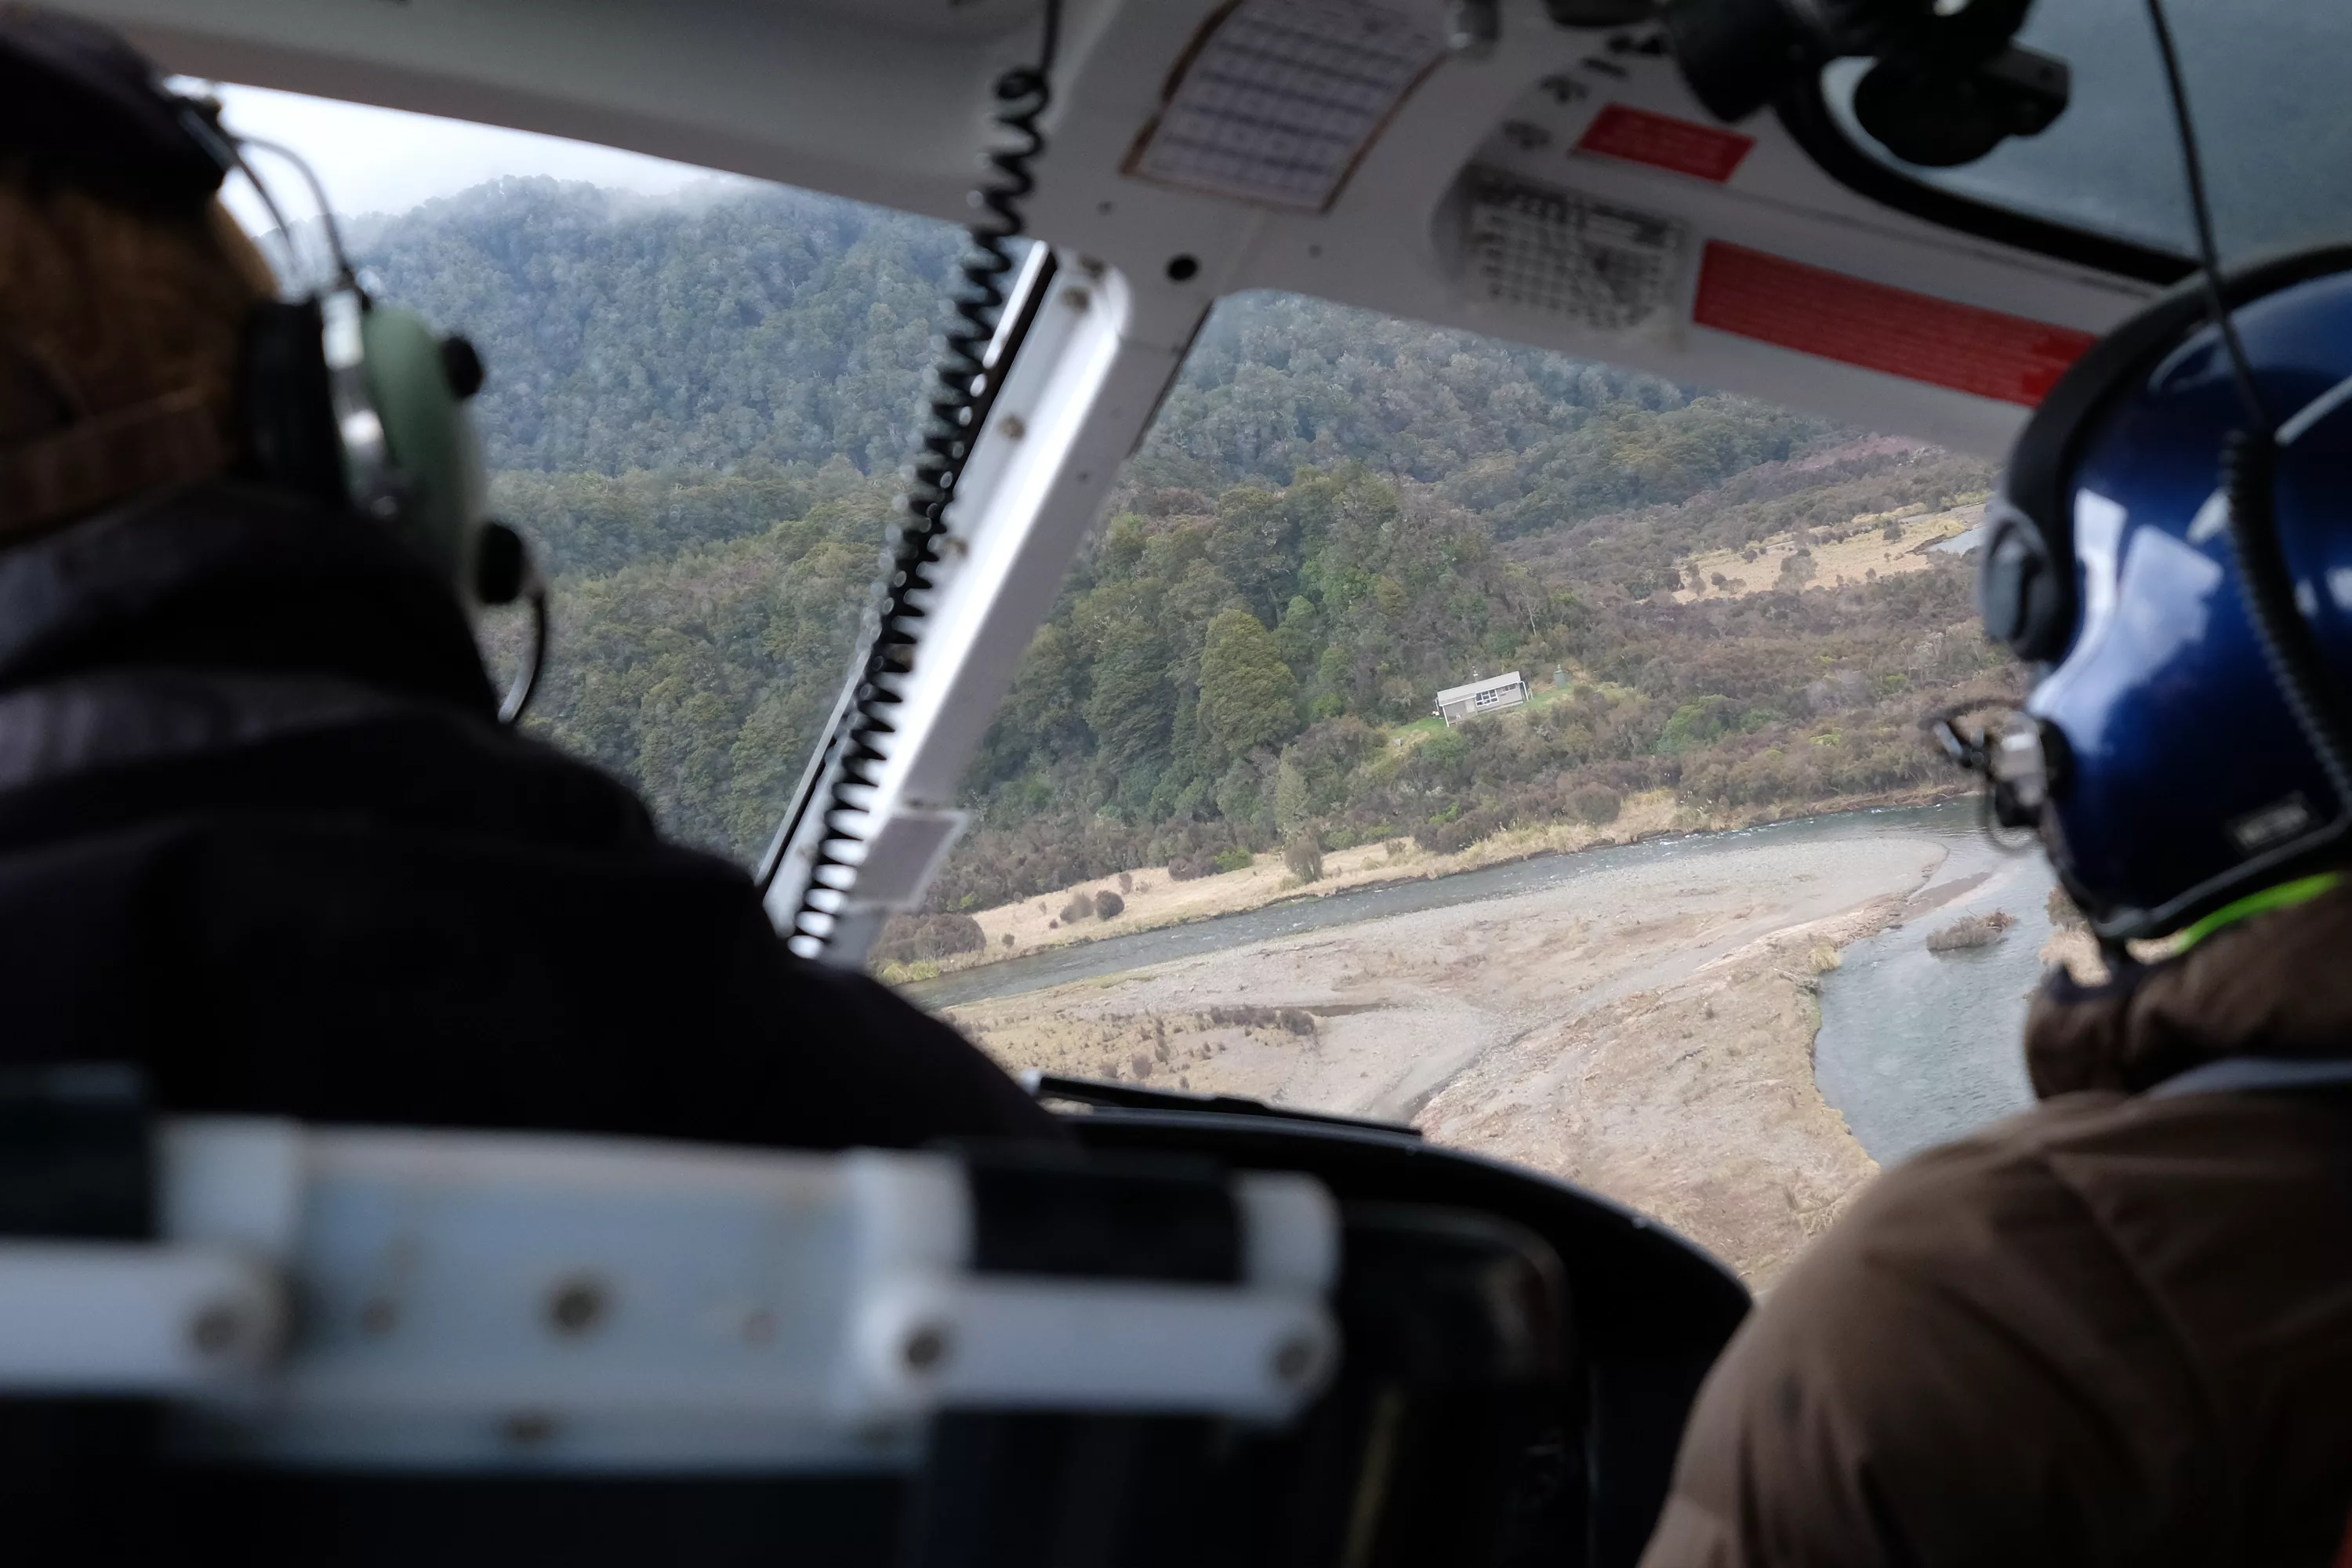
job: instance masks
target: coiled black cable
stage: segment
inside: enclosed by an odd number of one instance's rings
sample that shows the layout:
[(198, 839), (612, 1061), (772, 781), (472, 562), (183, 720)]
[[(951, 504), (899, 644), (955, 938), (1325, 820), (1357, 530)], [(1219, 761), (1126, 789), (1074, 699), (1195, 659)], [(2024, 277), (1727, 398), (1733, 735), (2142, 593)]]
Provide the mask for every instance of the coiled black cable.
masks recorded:
[(853, 686), (837, 711), (823, 756), (779, 834), (759, 878), (763, 893), (772, 882), (810, 810), (822, 810), (822, 830), (789, 935), (796, 951), (812, 957), (824, 947), (836, 925), (834, 908), (855, 882), (857, 868), (842, 854), (861, 841), (849, 821), (862, 810), (852, 792), (872, 790), (887, 754), (877, 742), (897, 731), (889, 710), (902, 702), (898, 684), (910, 669), (926, 611), (918, 598), (930, 589), (956, 489), (992, 404), (1003, 365), (992, 367), (985, 360), (1018, 258), (1011, 243), (1025, 231), (1022, 205), (1036, 186), (1032, 166), (1045, 144), (1040, 123), (1051, 101), (1051, 72), (1058, 38), (1059, 0), (1047, 0), (1038, 62), (1004, 72), (994, 84), (992, 124), (1009, 137), (986, 155), (987, 173), (970, 198), (981, 214), (966, 227), (971, 247), (960, 265), (961, 287), (952, 299), (953, 317), (931, 374), (925, 421), (872, 633)]

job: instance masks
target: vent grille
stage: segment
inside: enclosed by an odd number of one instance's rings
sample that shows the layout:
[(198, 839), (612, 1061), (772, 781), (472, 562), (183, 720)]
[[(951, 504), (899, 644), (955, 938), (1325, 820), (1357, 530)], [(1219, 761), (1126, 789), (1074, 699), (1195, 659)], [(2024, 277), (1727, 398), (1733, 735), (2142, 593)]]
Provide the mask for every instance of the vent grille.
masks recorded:
[(1674, 292), (1686, 248), (1684, 229), (1673, 221), (1561, 189), (1540, 186), (1512, 177), (1482, 173), (1473, 175), (1467, 237), (1474, 290), (1481, 299), (1539, 312), (1601, 331), (1632, 331), (1663, 317)]

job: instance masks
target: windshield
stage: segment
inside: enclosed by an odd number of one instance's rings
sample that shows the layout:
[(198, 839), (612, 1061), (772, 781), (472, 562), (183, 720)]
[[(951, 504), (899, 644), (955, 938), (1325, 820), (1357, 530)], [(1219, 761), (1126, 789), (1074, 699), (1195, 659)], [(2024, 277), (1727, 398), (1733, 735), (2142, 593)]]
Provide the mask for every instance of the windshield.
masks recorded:
[[(520, 531), (552, 577), (551, 656), (527, 727), (636, 785), (670, 837), (747, 863), (768, 843), (831, 710), (872, 594), (960, 233), (945, 226), (799, 191), (669, 167), (673, 175), (637, 191), (538, 174), (496, 177), (395, 213), (361, 211), (344, 220), (349, 245), (379, 294), (472, 339), (489, 372), (473, 407), (490, 469), (492, 510)], [(339, 168), (340, 121), (298, 115), (279, 134), (309, 147), (332, 188), (375, 188), (373, 167)], [(489, 618), (483, 634), (501, 679), (525, 655), (520, 616)], [(568, 145), (526, 137), (508, 166), (568, 165)], [(459, 156), (515, 139), (502, 132), (451, 141), (446, 122), (423, 121), (427, 135)], [(233, 97), (231, 118), (255, 105)]]
[[(964, 781), (971, 823), (918, 911), (892, 921), (871, 956), (876, 973), (961, 1028), (1006, 1067), (1385, 1121), (1579, 1182), (1675, 1226), (1764, 1284), (1888, 1161), (2025, 1102), (2016, 1042), (2026, 994), (2057, 931), (2041, 859), (1996, 854), (1918, 729), (1922, 714), (1964, 697), (2018, 690), (2018, 675), (1977, 630), (1968, 552), (1992, 477), (1989, 463), (1742, 397), (1290, 296), (1248, 295), (1218, 306), (1045, 621)], [(749, 862), (774, 831), (857, 647), (959, 237), (941, 226), (777, 187), (693, 178), (650, 191), (540, 176), (524, 168), (350, 223), (382, 292), (475, 338), (490, 375), (478, 405), (499, 507), (551, 563), (556, 629), (534, 730), (634, 784), (672, 837)], [(494, 658), (520, 657), (520, 626), (490, 623)]]
[(1758, 1281), (1769, 1280), (1886, 1160), (2027, 1103), (2017, 1033), (2053, 925), (2042, 864), (1993, 851), (1919, 731), (1921, 714), (1969, 695), (2017, 689), (2018, 674), (1978, 629), (1969, 552), (1992, 477), (1990, 464), (1762, 403), (1296, 297), (1255, 295), (1221, 303), (1019, 674), (966, 784), (975, 824), (934, 886), (929, 913), (895, 921), (874, 956), (880, 970), (1019, 1068), (1382, 1120), (1583, 1183), (1683, 1227)]
[[(2352, 116), (2345, 109), (2343, 80), (2352, 58), (2352, 8), (2285, 0), (2172, 0), (2165, 8), (2179, 47), (2211, 199), (2218, 244), (2225, 256), (2342, 239), (2352, 226)], [(2179, 144), (2145, 0), (2038, 0), (2018, 39), (2065, 60), (2072, 73), (2070, 103), (2055, 122), (2039, 136), (2006, 141), (1988, 157), (1962, 168), (1937, 170), (1902, 163), (1855, 125), (1847, 106), (1865, 62), (1839, 61), (1825, 77), (1826, 95), (1856, 148), (1916, 179), (2000, 206), (2184, 255), (2194, 251)]]

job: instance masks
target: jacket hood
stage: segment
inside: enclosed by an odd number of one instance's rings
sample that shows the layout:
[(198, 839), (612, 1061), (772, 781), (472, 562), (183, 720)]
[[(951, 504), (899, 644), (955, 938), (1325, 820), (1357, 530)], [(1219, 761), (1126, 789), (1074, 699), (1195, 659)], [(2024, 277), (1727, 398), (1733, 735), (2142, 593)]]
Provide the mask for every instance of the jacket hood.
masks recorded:
[(2026, 1028), (2026, 1057), (2032, 1085), (2041, 1098), (2085, 1089), (2141, 1091), (2183, 1071), (2231, 1055), (2308, 1059), (2352, 1056), (2352, 965), (2344, 961), (2352, 945), (2352, 887), (2347, 885), (2298, 906), (2251, 918), (2216, 932), (2179, 956), (2153, 964), (2126, 964), (2105, 985), (2085, 987), (2059, 970), (2032, 1003)]

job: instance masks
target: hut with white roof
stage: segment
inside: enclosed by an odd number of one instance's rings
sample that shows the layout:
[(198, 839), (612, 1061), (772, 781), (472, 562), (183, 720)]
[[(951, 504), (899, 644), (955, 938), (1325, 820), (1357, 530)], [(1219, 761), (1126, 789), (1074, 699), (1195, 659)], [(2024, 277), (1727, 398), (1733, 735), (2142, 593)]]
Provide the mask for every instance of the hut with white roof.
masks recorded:
[(1436, 711), (1449, 727), (1467, 718), (1514, 708), (1528, 702), (1531, 690), (1520, 672), (1515, 671), (1438, 691)]

